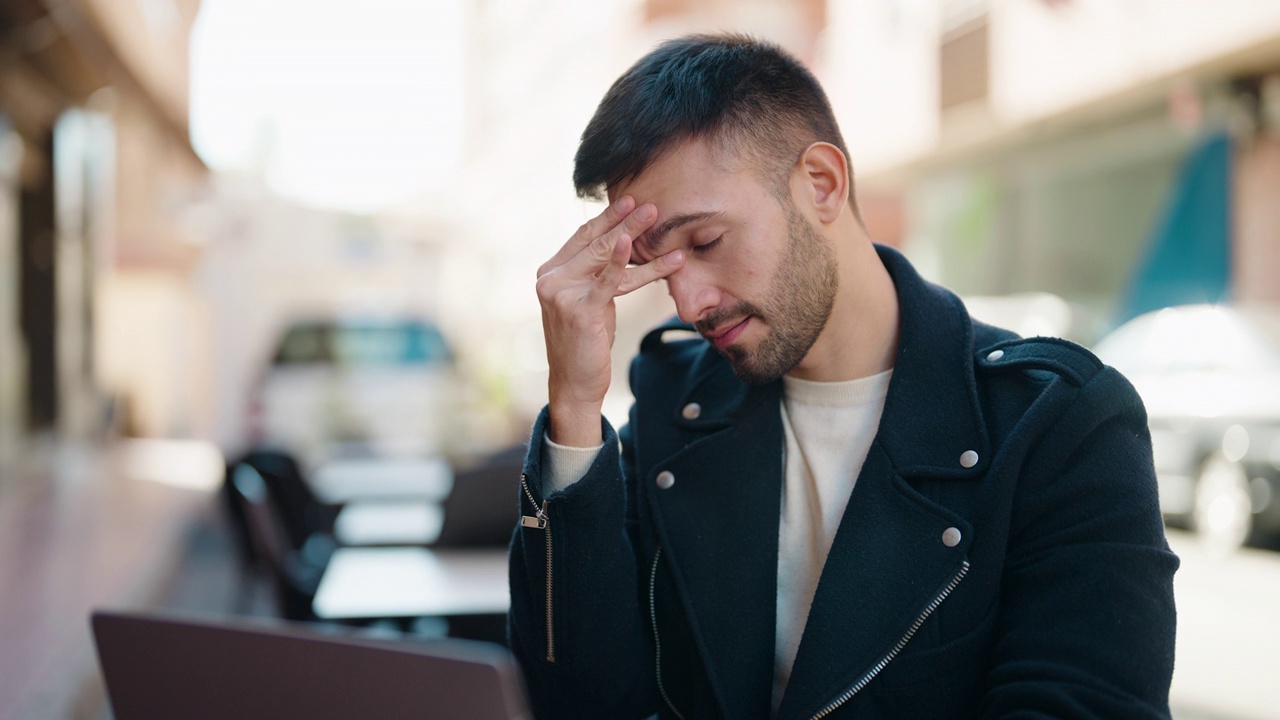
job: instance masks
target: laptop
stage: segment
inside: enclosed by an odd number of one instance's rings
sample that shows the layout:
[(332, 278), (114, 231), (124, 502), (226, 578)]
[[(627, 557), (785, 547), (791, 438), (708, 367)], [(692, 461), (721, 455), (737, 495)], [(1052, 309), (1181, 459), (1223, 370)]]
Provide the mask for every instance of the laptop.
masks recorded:
[(261, 720), (374, 718), (380, 720), (526, 720), (531, 719), (515, 659), (502, 645), (457, 639), (389, 640), (320, 633), (297, 625), (98, 611), (90, 618), (99, 660), (115, 720)]

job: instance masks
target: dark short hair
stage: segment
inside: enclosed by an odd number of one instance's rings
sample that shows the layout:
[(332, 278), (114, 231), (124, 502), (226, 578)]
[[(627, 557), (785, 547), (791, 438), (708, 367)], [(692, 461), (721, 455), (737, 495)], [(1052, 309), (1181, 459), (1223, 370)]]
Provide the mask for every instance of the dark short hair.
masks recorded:
[[(573, 182), (580, 197), (600, 200), (610, 186), (636, 178), (662, 154), (686, 140), (709, 139), (744, 152), (782, 183), (805, 147), (819, 141), (830, 143), (850, 157), (828, 100), (818, 81), (797, 59), (775, 45), (740, 35), (691, 35), (664, 42), (632, 66), (611, 86), (585, 129), (575, 157)], [(854, 203), (851, 171), (849, 201)]]

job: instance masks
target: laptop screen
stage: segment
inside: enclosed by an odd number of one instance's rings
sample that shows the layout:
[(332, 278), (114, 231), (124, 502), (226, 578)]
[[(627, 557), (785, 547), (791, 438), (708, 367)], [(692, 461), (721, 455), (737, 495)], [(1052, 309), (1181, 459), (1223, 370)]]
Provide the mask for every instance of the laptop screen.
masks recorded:
[(97, 612), (92, 617), (94, 638), (115, 720), (197, 720), (306, 718), (313, 720), (376, 718), (383, 720), (525, 720), (529, 716), (515, 660), (501, 645), (454, 639), (386, 640), (318, 633), (303, 626), (121, 613)]

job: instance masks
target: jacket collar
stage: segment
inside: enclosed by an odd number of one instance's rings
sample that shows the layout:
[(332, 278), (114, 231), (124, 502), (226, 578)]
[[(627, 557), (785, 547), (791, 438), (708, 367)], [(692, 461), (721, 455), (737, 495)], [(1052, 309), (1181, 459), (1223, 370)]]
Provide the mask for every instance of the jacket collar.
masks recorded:
[[(990, 459), (990, 445), (979, 404), (974, 369), (974, 343), (972, 322), (960, 299), (947, 290), (924, 280), (901, 254), (887, 246), (875, 246), (895, 285), (899, 300), (899, 342), (892, 379), (876, 441), (885, 450), (898, 473), (904, 475), (961, 478), (980, 475)], [(965, 468), (960, 459), (969, 450), (977, 454), (977, 462)]]
[[(899, 343), (884, 412), (876, 438), (900, 475), (962, 478), (980, 475), (990, 458), (990, 446), (978, 401), (974, 370), (974, 340), (971, 320), (960, 299), (944, 288), (925, 281), (898, 250), (876, 244), (876, 250), (894, 282), (899, 301)], [(694, 366), (685, 395), (673, 411), (675, 425), (694, 431), (712, 431), (728, 427), (754, 410), (760, 402), (781, 397), (781, 381), (762, 386), (748, 386), (736, 378), (727, 361), (708, 345)], [(673, 319), (646, 338), (646, 342), (659, 341), (664, 331), (693, 328)], [(975, 464), (965, 468), (960, 458), (970, 450), (978, 456)], [(700, 411), (693, 419), (682, 412), (688, 404), (697, 402)]]

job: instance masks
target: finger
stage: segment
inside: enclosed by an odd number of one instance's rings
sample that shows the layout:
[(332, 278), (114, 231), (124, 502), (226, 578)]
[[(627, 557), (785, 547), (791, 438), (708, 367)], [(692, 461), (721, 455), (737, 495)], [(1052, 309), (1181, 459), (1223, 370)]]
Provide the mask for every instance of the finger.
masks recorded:
[(579, 227), (565, 244), (540, 270), (539, 274), (550, 268), (561, 265), (580, 252), (593, 240), (603, 235), (616, 226), (634, 209), (635, 201), (630, 195), (624, 195), (613, 202), (602, 212)]
[(646, 204), (637, 208), (615, 227), (607, 233), (595, 239), (574, 256), (563, 263), (562, 267), (576, 275), (597, 275), (611, 259), (619, 240), (625, 235), (628, 239), (628, 247), (632, 247), (633, 241), (657, 220), (657, 208), (651, 204)]
[(655, 281), (668, 276), (683, 267), (685, 260), (685, 254), (679, 250), (675, 250), (641, 265), (625, 268), (624, 275), (615, 292), (615, 296), (625, 295)]
[(595, 285), (590, 293), (593, 301), (600, 302), (606, 302), (610, 300), (616, 295), (619, 285), (624, 279), (631, 250), (632, 239), (629, 235), (623, 234), (617, 238), (607, 263), (600, 271), (597, 277)]

